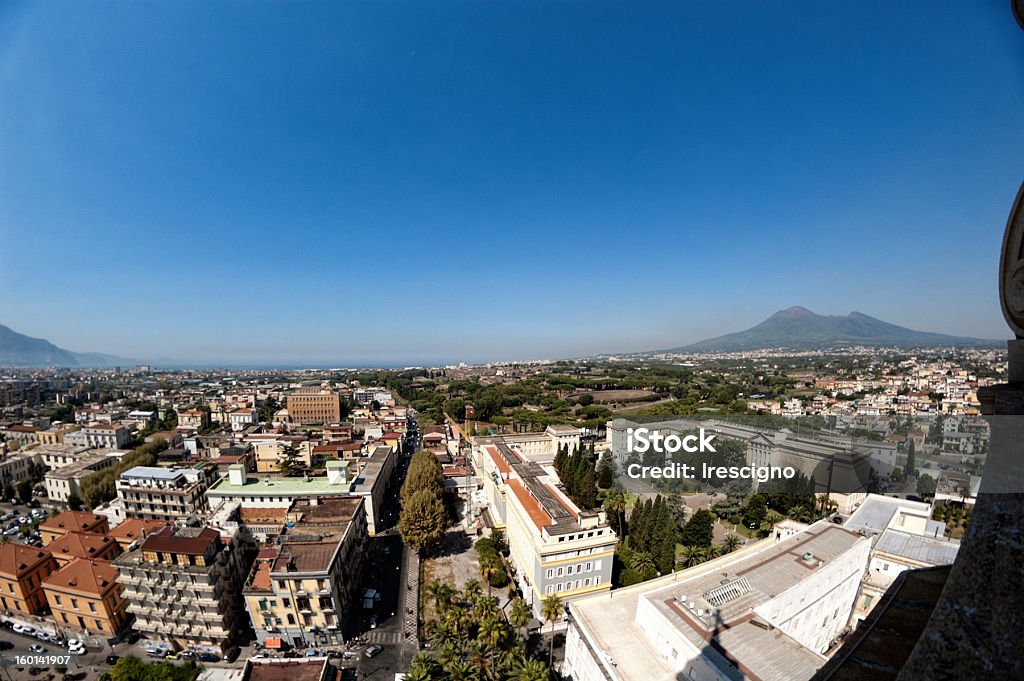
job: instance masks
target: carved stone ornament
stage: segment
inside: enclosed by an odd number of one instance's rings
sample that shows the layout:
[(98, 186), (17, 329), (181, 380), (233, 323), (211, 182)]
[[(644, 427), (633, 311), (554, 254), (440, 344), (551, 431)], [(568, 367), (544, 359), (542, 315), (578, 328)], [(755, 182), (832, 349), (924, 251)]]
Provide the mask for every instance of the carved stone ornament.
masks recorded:
[(1024, 184), (1022, 184), (1012, 208), (1004, 235), (1000, 265), (1000, 300), (1005, 320), (1018, 339), (1024, 338)]

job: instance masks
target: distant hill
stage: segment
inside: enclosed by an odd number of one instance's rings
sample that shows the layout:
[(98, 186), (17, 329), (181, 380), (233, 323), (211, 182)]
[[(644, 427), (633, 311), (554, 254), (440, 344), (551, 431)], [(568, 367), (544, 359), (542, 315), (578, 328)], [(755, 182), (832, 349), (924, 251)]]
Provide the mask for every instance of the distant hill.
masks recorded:
[(27, 336), (14, 331), (5, 325), (0, 324), (0, 366), (13, 367), (68, 367), (99, 368), (117, 365), (130, 365), (136, 363), (136, 360), (98, 353), (79, 353), (61, 348), (46, 340)]
[(917, 331), (879, 320), (859, 312), (853, 312), (846, 316), (830, 316), (820, 315), (800, 306), (794, 306), (777, 312), (761, 323), (749, 329), (671, 349), (666, 352), (694, 353), (699, 352), (732, 352), (776, 348), (804, 350), (836, 348), (854, 346), (919, 347), (953, 346), (972, 347), (994, 347), (1002, 345), (1001, 341), (951, 336), (937, 333)]

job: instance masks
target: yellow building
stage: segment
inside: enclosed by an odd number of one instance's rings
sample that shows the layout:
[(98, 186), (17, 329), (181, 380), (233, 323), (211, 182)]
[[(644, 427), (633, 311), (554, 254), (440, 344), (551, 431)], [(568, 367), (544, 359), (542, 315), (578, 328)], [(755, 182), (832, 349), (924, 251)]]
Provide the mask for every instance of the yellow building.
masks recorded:
[(3, 609), (19, 613), (39, 614), (45, 609), (46, 600), (42, 590), (42, 582), (58, 568), (55, 560), (47, 550), (12, 542), (0, 545), (0, 605)]
[(109, 524), (106, 516), (83, 511), (72, 511), (68, 510), (60, 513), (42, 522), (38, 527), (44, 546), (58, 538), (70, 532), (92, 532), (106, 535), (109, 529)]
[(38, 431), (35, 433), (38, 443), (42, 445), (50, 445), (63, 444), (65, 435), (80, 430), (79, 426), (72, 424), (57, 424), (46, 430)]
[(367, 537), (365, 515), (360, 498), (334, 498), (315, 500), (305, 499), (296, 501), (289, 513), (294, 522), (277, 544), (261, 549), (242, 592), (253, 627), (260, 642), (269, 647), (280, 647), (282, 642), (297, 646), (342, 643), (342, 627), (358, 610), (358, 587), (364, 560)]
[(54, 620), (60, 628), (112, 636), (123, 629), (127, 622), (127, 603), (122, 594), (123, 587), (115, 581), (119, 571), (109, 561), (75, 558), (45, 579), (42, 586)]
[(341, 420), (340, 398), (338, 393), (327, 389), (315, 388), (303, 388), (292, 392), (287, 397), (287, 411), (293, 422), (303, 425), (308, 424), (326, 424), (335, 423)]

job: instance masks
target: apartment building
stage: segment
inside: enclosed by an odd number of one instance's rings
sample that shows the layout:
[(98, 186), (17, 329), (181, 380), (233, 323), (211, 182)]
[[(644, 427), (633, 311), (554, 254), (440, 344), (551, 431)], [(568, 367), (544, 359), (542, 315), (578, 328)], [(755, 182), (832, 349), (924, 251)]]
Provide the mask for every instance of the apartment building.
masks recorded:
[(48, 546), (53, 541), (71, 532), (97, 533), (103, 535), (109, 530), (109, 524), (106, 516), (84, 511), (77, 511), (67, 510), (45, 520), (39, 524), (38, 529), (44, 546)]
[(57, 569), (57, 563), (48, 550), (13, 542), (0, 544), (0, 606), (3, 610), (17, 614), (41, 614), (45, 609), (47, 604), (42, 589), (42, 582)]
[(243, 594), (253, 627), (261, 643), (266, 644), (268, 639), (282, 639), (295, 646), (343, 643), (343, 628), (347, 618), (352, 616), (358, 601), (359, 577), (365, 555), (367, 534), (362, 498), (334, 498), (330, 499), (303, 499), (295, 502), (289, 512), (290, 526), (276, 544), (266, 546), (260, 551), (247, 579)]
[[(349, 494), (365, 498), (364, 507), (366, 518), (367, 530), (370, 536), (375, 536), (380, 529), (389, 486), (398, 457), (390, 447), (376, 446), (366, 461), (357, 461), (357, 472), (349, 487)], [(341, 462), (327, 461), (328, 478), (345, 470)]]
[(206, 492), (211, 508), (215, 508), (224, 503), (237, 503), (246, 508), (288, 508), (296, 499), (303, 498), (348, 495), (353, 477), (348, 463), (339, 461), (327, 461), (327, 476), (306, 477), (277, 477), (269, 475), (249, 475), (242, 463), (229, 466), (228, 475), (217, 480)]
[(580, 510), (558, 486), (559, 481), (553, 469), (531, 461), (511, 447), (501, 442), (490, 442), (474, 448), (474, 466), (484, 483), (484, 490), (494, 525), (505, 529), (520, 588), (526, 601), (539, 613), (543, 598), (556, 593), (564, 602), (596, 592), (605, 592), (611, 588), (614, 550), (617, 538), (607, 523), (603, 510)]
[(581, 599), (570, 604), (563, 674), (575, 681), (732, 681), (743, 678), (778, 681), (811, 678), (826, 661), (825, 654), (847, 626), (860, 579), (867, 562), (870, 540), (824, 520), (782, 540), (770, 539), (689, 569), (600, 596)]
[(116, 635), (128, 624), (127, 602), (122, 595), (123, 586), (117, 583), (118, 570), (108, 560), (76, 558), (48, 576), (44, 581), (42, 587), (54, 620), (62, 629), (109, 637)]
[(118, 582), (124, 586), (124, 597), (128, 602), (128, 612), (136, 617), (134, 628), (149, 638), (163, 642), (174, 648), (222, 648), (230, 643), (244, 617), (240, 601), (240, 558), (230, 543), (223, 543), (218, 531), (208, 528), (182, 528), (169, 526), (143, 539), (139, 547), (120, 556), (113, 563), (119, 569)]
[(70, 463), (53, 468), (44, 476), (47, 498), (66, 503), (72, 497), (82, 498), (80, 482), (93, 473), (113, 466), (123, 456), (124, 452), (117, 450), (91, 450), (85, 450), (86, 454)]
[(292, 422), (302, 425), (309, 424), (327, 424), (341, 421), (340, 397), (337, 393), (329, 389), (313, 388), (304, 388), (289, 393), (287, 397), (287, 411)]
[(49, 542), (46, 547), (57, 562), (58, 566), (62, 567), (79, 558), (91, 560), (95, 559), (106, 560), (112, 560), (122, 552), (118, 543), (113, 539), (107, 536), (93, 532), (75, 532), (67, 533)]
[(0, 449), (0, 485), (7, 483), (14, 485), (21, 481), (31, 477), (32, 466), (41, 463), (34, 450), (21, 450), (11, 453), (7, 453)]
[(118, 498), (122, 503), (126, 517), (167, 521), (199, 515), (209, 510), (205, 493), (216, 475), (216, 466), (202, 462), (188, 468), (162, 468), (147, 466), (137, 466), (123, 472), (115, 483)]
[(64, 444), (85, 446), (91, 448), (121, 449), (127, 446), (132, 437), (129, 429), (123, 426), (114, 424), (91, 424), (77, 431), (69, 433), (64, 436)]
[(75, 463), (80, 460), (96, 454), (91, 448), (85, 445), (63, 444), (43, 444), (33, 449), (38, 458), (52, 471)]
[(37, 442), (42, 445), (57, 445), (63, 443), (65, 435), (78, 431), (80, 427), (74, 424), (66, 424), (58, 423), (45, 430), (36, 431)]
[(210, 427), (210, 417), (209, 412), (199, 409), (189, 409), (178, 412), (178, 426), (182, 428), (193, 428), (199, 430)]

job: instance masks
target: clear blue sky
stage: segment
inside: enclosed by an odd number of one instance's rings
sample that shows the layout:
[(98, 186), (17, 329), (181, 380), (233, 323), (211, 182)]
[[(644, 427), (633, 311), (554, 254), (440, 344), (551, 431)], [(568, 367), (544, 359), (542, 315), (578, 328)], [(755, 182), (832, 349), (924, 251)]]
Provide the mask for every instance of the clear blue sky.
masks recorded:
[(591, 3), (11, 2), (0, 3), (0, 323), (71, 349), (202, 362), (360, 363), (550, 357), (666, 347), (748, 327), (780, 308), (798, 304), (829, 315), (857, 310), (912, 328), (986, 337), (1006, 337), (996, 287), (999, 242), (1011, 202), (1024, 173), (1024, 41), (1005, 0), (949, 2), (810, 2)]

